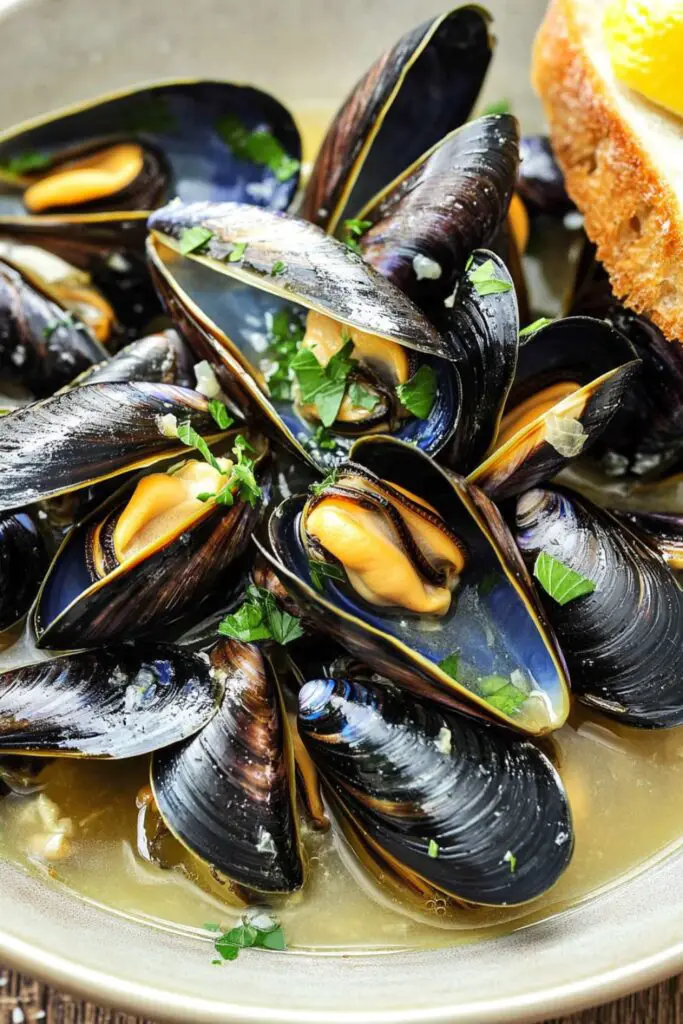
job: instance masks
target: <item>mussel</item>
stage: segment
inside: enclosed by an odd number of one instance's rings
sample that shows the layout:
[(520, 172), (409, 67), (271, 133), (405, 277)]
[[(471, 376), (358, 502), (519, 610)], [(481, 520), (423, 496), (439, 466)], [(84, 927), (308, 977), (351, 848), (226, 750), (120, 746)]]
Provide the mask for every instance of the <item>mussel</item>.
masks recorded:
[(243, 494), (246, 449), (254, 456), (253, 469), (261, 477), (268, 446), (259, 435), (251, 431), (245, 436), (231, 434), (226, 442), (226, 457), (192, 458), (174, 464), (164, 472), (150, 472), (128, 483), (70, 531), (47, 573), (36, 602), (34, 622), (38, 647), (72, 649), (139, 637), (174, 619), (212, 588), (246, 546), (259, 517), (260, 488), (254, 475), (251, 493)]
[(48, 563), (45, 545), (32, 520), (25, 512), (0, 517), (0, 631), (8, 629), (25, 615), (37, 593)]
[(672, 569), (679, 571), (683, 570), (683, 516), (679, 514), (652, 512), (629, 512), (612, 510), (612, 514), (618, 519), (623, 521), (630, 529), (639, 534), (660, 554)]
[(566, 191), (563, 174), (557, 163), (547, 135), (523, 135), (520, 141), (519, 152), (520, 163), (517, 190), (530, 213), (560, 217), (575, 208)]
[(556, 591), (540, 594), (567, 661), (573, 688), (580, 699), (605, 714), (627, 724), (647, 728), (664, 728), (683, 724), (683, 593), (672, 571), (644, 540), (606, 511), (569, 492), (535, 489), (521, 495), (516, 506), (516, 542), (531, 567), (544, 552), (558, 563), (557, 573), (560, 577), (570, 572), (593, 583), (594, 589), (562, 604)]
[(274, 98), (254, 88), (213, 81), (184, 80), (154, 84), (102, 96), (76, 106), (57, 111), (9, 129), (0, 135), (0, 179), (16, 189), (0, 196), (0, 225), (11, 228), (12, 217), (64, 216), (77, 227), (79, 218), (87, 224), (109, 214), (111, 223), (126, 222), (130, 211), (143, 219), (147, 212), (176, 195), (187, 201), (204, 198), (239, 200), (286, 209), (297, 186), (300, 151), (299, 135), (290, 114)]
[[(453, 358), (449, 344), (414, 304), (355, 253), (306, 222), (243, 205), (171, 204), (151, 215), (148, 256), (159, 291), (172, 315), (183, 317), (182, 329), (199, 355), (213, 362), (227, 393), (246, 372), (254, 383), (243, 385), (246, 401), (275, 425), (294, 450), (319, 466), (335, 464), (349, 447), (353, 437), (368, 432), (393, 432), (432, 452), (443, 446), (456, 428), (460, 381), (449, 360)], [(428, 399), (415, 415), (404, 403), (405, 387), (426, 378)], [(203, 233), (199, 250), (182, 254), (193, 231)]]
[(345, 218), (353, 217), (370, 199), (448, 133), (462, 124), (467, 118), (484, 79), (493, 48), (487, 12), (475, 5), (466, 5), (425, 22), (403, 36), (371, 66), (349, 94), (331, 124), (318, 155), (302, 203), (302, 215), (332, 233)]
[(110, 359), (86, 370), (73, 381), (71, 387), (114, 382), (155, 382), (191, 388), (196, 384), (195, 376), (192, 371), (193, 361), (189, 349), (177, 332), (171, 328), (132, 342), (120, 350)]
[(193, 390), (164, 384), (108, 382), (75, 388), (12, 412), (0, 418), (0, 457), (4, 470), (0, 484), (0, 510), (12, 509), (84, 487), (148, 465), (187, 450), (176, 434), (178, 425), (190, 421), (195, 431), (214, 441), (222, 434), (212, 419), (206, 398)]
[(573, 831), (567, 798), (557, 772), (538, 748), (495, 727), (476, 722), (425, 701), (406, 697), (385, 680), (382, 686), (339, 678), (311, 680), (299, 693), (299, 731), (333, 798), (333, 807), (342, 807), (341, 826), (355, 829), (361, 842), (384, 863), (386, 873), (397, 873), (408, 886), (425, 883), (463, 902), (492, 905), (518, 904), (535, 898), (552, 886), (569, 864), (573, 848)]
[(284, 501), (271, 516), (269, 528), (270, 551), (263, 549), (286, 588), (306, 615), (355, 655), (406, 688), (472, 714), (496, 717), (528, 733), (540, 734), (562, 726), (568, 711), (568, 693), (563, 661), (513, 541), (494, 505), (476, 488), (454, 474), (447, 474), (418, 450), (395, 440), (364, 438), (353, 446), (350, 462), (343, 465), (309, 497), (302, 495)]
[(200, 730), (216, 713), (221, 689), (203, 660), (179, 648), (157, 643), (125, 645), (58, 658), (0, 673), (0, 751), (4, 753), (25, 753), (43, 756), (73, 756), (123, 759), (137, 756), (183, 740)]
[(158, 808), (169, 829), (191, 852), (236, 883), (256, 892), (278, 893), (295, 891), (303, 885), (303, 869), (295, 797), (294, 764), (286, 717), (275, 673), (266, 656), (254, 645), (226, 639), (215, 646), (211, 654), (212, 674), (225, 690), (219, 711), (195, 738), (154, 755), (150, 779)]
[(552, 477), (571, 460), (588, 451), (616, 414), (640, 369), (640, 361), (628, 340), (608, 323), (588, 317), (569, 317), (551, 322), (534, 332), (519, 349), (515, 375), (495, 441), (488, 455), (470, 474), (468, 479), (497, 500), (509, 497)]
[(107, 352), (97, 341), (84, 322), (74, 317), (65, 306), (59, 305), (47, 294), (37, 289), (19, 270), (7, 263), (0, 262), (0, 373), (22, 384), (38, 397), (44, 397), (53, 393), (86, 368), (107, 358)]

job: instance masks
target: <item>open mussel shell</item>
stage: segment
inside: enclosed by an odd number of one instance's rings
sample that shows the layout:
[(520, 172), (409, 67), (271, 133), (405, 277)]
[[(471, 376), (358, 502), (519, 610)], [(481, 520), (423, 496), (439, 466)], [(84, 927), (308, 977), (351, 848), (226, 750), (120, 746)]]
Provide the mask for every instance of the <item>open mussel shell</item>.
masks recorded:
[(532, 743), (420, 700), (407, 700), (395, 687), (375, 686), (348, 679), (321, 679), (309, 682), (299, 693), (299, 732), (327, 785), (371, 848), (387, 858), (392, 869), (404, 870), (409, 884), (413, 875), (457, 899), (476, 904), (500, 905), (524, 903), (542, 894), (556, 882), (572, 858), (573, 834), (570, 812), (562, 782), (547, 758)]
[[(439, 456), (440, 460), (461, 473), (466, 473), (479, 465), (495, 443), (504, 409), (516, 372), (519, 344), (519, 320), (516, 295), (509, 272), (501, 259), (489, 250), (475, 250), (471, 255), (466, 273), (462, 276), (446, 319), (446, 335), (453, 349), (460, 378), (463, 384), (456, 428)], [(489, 288), (495, 287), (499, 289), (490, 291), (474, 282), (483, 269), (487, 275)]]
[(516, 179), (518, 160), (518, 127), (515, 117), (504, 114), (481, 117), (454, 131), (425, 154), (359, 212), (358, 219), (368, 225), (359, 240), (360, 251), (365, 259), (424, 309), (443, 314), (443, 300), (451, 295), (472, 251), (490, 245), (496, 237), (505, 219)]
[[(439, 451), (457, 430), (462, 384), (452, 363), (428, 352), (452, 355), (450, 347), (408, 299), (346, 247), (299, 220), (266, 214), (264, 223), (298, 240), (298, 263), (281, 260), (285, 269), (274, 278), (270, 275), (275, 255), (265, 258), (249, 243), (240, 263), (221, 263), (217, 233), (210, 240), (207, 255), (187, 258), (177, 254), (178, 241), (163, 233), (148, 240), (148, 257), (153, 278), (168, 311), (200, 358), (209, 360), (215, 367), (224, 390), (245, 416), (258, 415), (304, 459), (323, 469), (338, 463), (350, 447), (354, 434), (388, 430), (432, 453)], [(324, 314), (345, 328), (358, 328), (414, 350), (405, 355), (412, 375), (424, 364), (434, 369), (438, 393), (425, 420), (398, 411), (395, 392), (385, 386), (371, 419), (356, 425), (333, 424), (334, 446), (320, 447), (315, 423), (301, 415), (291, 395), (275, 394), (267, 384), (268, 341), (274, 317), (282, 315), (301, 325), (308, 308)], [(232, 206), (247, 223), (255, 224), (263, 211)], [(213, 232), (220, 222), (207, 216), (201, 224)], [(258, 277), (248, 266), (268, 267), (267, 275)], [(150, 221), (153, 228), (168, 212), (162, 209)], [(316, 291), (316, 281), (322, 282), (324, 303)], [(305, 245), (311, 232), (317, 250)], [(192, 224), (184, 215), (179, 223)], [(179, 211), (168, 207), (169, 217)], [(256, 264), (248, 264), (252, 251)], [(248, 265), (239, 278), (240, 266)], [(279, 292), (282, 282), (290, 286)], [(234, 234), (225, 227), (228, 237)]]
[(60, 305), (28, 279), (19, 269), (6, 262), (0, 262), (0, 373), (20, 383), (37, 397), (45, 397), (52, 394), (85, 369), (107, 358), (107, 353), (82, 320), (73, 318), (65, 306)]
[(631, 530), (639, 534), (666, 561), (671, 568), (677, 571), (683, 571), (683, 515), (679, 514), (648, 512), (632, 512), (611, 510), (616, 519), (621, 520)]
[(38, 591), (48, 563), (48, 558), (43, 540), (31, 518), (25, 513), (0, 516), (0, 631), (6, 630), (25, 615)]
[[(112, 93), (35, 119), (0, 133), (0, 178), (15, 189), (0, 195), (0, 222), (7, 226), (8, 218), (59, 214), (86, 218), (131, 211), (141, 216), (175, 196), (189, 202), (201, 198), (241, 200), (285, 210), (297, 188), (300, 139), (292, 117), (276, 99), (254, 88), (224, 82), (189, 80), (153, 84)], [(273, 170), (273, 161), (255, 162), (244, 155), (244, 137), (256, 131), (264, 133), (283, 158)]]
[(257, 646), (232, 640), (221, 641), (211, 653), (212, 674), (225, 691), (219, 710), (206, 727), (191, 740), (154, 755), (150, 779), (158, 808), (169, 829), (192, 853), (241, 886), (258, 892), (279, 893), (296, 891), (304, 883), (295, 797), (294, 764), (282, 700), (272, 666)]
[(519, 349), (516, 374), (505, 408), (494, 450), (467, 478), (496, 500), (513, 496), (555, 475), (573, 459), (587, 451), (611, 421), (640, 370), (640, 363), (630, 342), (608, 323), (588, 317), (570, 317), (554, 321), (538, 330)]
[(595, 257), (595, 248), (587, 244), (581, 254), (570, 312), (606, 319), (629, 339), (642, 363), (641, 373), (624, 399), (622, 407), (600, 439), (593, 453), (608, 476), (640, 480), (654, 480), (673, 469), (683, 457), (683, 347), (679, 341), (668, 341), (661, 331), (647, 317), (637, 314), (620, 303), (612, 291), (607, 273)]
[[(352, 462), (338, 470), (336, 482), (310, 499), (300, 495), (284, 502), (271, 516), (269, 527), (270, 552), (265, 551), (282, 582), (307, 617), (363, 661), (409, 690), (473, 714), (497, 718), (527, 733), (541, 734), (562, 726), (568, 712), (567, 684), (562, 659), (516, 547), (496, 508), (484, 495), (461, 478), (447, 473), (413, 447), (390, 439), (364, 438), (352, 448)], [(451, 602), (437, 614), (411, 613), (397, 599), (395, 608), (372, 602), (353, 586), (343, 568), (334, 578), (326, 572), (316, 579), (316, 565), (322, 555), (311, 556), (303, 534), (310, 512), (326, 493), (338, 494), (347, 477), (346, 499), (354, 506), (368, 501), (364, 478), (378, 497), (371, 506), (390, 505), (401, 505), (401, 488), (409, 492), (411, 517), (422, 515), (434, 528), (453, 537), (463, 552), (463, 564)], [(406, 541), (412, 564), (420, 566), (418, 557)], [(387, 566), (386, 576), (391, 579), (394, 566)]]
[(167, 329), (132, 342), (106, 361), (83, 372), (72, 382), (71, 387), (95, 384), (133, 381), (172, 384), (192, 389), (196, 382), (193, 370), (194, 359), (186, 344), (175, 330)]
[(559, 217), (576, 208), (566, 192), (563, 174), (556, 160), (548, 137), (544, 135), (523, 135), (520, 141), (519, 153), (520, 163), (517, 190), (530, 213)]
[(175, 417), (178, 423), (190, 420), (197, 433), (216, 439), (220, 433), (209, 413), (207, 400), (196, 391), (171, 385), (135, 382), (131, 383), (101, 383), (73, 389), (16, 410), (0, 418), (0, 460), (4, 469), (0, 483), (0, 510), (11, 509), (85, 487), (188, 450), (166, 424), (164, 417)]
[[(182, 472), (182, 464), (166, 473), (131, 480), (71, 530), (50, 566), (37, 599), (33, 614), (37, 646), (66, 650), (146, 636), (157, 627), (174, 620), (212, 589), (244, 550), (260, 516), (260, 510), (236, 495), (232, 506), (205, 499), (201, 511), (168, 523), (175, 506), (166, 506), (160, 488), (172, 474)], [(262, 473), (268, 445), (259, 434), (246, 432), (246, 439), (251, 445), (258, 475)], [(133, 532), (123, 555), (117, 546), (118, 524), (125, 522), (125, 533)], [(137, 546), (137, 530), (147, 538)], [(150, 486), (144, 491), (138, 491), (148, 478)], [(154, 523), (160, 524), (161, 536), (154, 532)], [(139, 521), (142, 514), (149, 515), (149, 521)], [(133, 498), (138, 499), (136, 506), (128, 505)]]
[(670, 727), (683, 724), (683, 593), (670, 569), (648, 544), (610, 514), (576, 495), (559, 491), (535, 489), (518, 498), (516, 517), (516, 541), (529, 565), (533, 565), (541, 552), (546, 552), (569, 569), (594, 583), (595, 590), (562, 604), (542, 593), (546, 609), (567, 660), (573, 690), (585, 703), (626, 724), (647, 728)]
[(0, 674), (0, 751), (4, 753), (25, 753), (43, 756), (74, 756), (120, 759), (134, 757), (179, 742), (200, 730), (216, 713), (221, 689), (203, 660), (179, 648), (163, 644), (132, 644), (51, 659)]
[(344, 217), (353, 217), (376, 194), (435, 143), (466, 120), (480, 90), (491, 57), (493, 42), (489, 32), (489, 16), (480, 6), (466, 5), (427, 21), (401, 37), (390, 50), (377, 59), (351, 91), (330, 126), (315, 163), (302, 203), (302, 215), (333, 233)]

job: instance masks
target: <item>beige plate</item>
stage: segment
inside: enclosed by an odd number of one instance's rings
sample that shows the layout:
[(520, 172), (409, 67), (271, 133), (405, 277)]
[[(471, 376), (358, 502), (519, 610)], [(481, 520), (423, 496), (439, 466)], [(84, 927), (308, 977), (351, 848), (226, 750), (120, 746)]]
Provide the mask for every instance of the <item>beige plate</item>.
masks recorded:
[[(158, 1018), (197, 1022), (391, 1022), (463, 1022), (483, 1024), (540, 1019), (603, 1001), (654, 982), (683, 968), (683, 900), (680, 883), (683, 861), (679, 855), (573, 911), (502, 938), (450, 950), (362, 957), (287, 955), (246, 955), (223, 969), (212, 967), (210, 942), (142, 925), (83, 902), (6, 864), (0, 864), (0, 960), (100, 1001)], [(435, 0), (346, 0), (334, 4), (315, 0), (120, 0), (37, 0), (8, 6), (0, 26), (0, 126), (85, 97), (148, 79), (197, 74), (251, 81), (275, 92), (294, 108), (331, 109), (362, 70), (397, 34), (439, 9)], [(488, 98), (507, 97), (529, 127), (538, 117), (527, 82), (529, 44), (544, 5), (543, 0), (491, 0), (500, 50), (487, 89)]]

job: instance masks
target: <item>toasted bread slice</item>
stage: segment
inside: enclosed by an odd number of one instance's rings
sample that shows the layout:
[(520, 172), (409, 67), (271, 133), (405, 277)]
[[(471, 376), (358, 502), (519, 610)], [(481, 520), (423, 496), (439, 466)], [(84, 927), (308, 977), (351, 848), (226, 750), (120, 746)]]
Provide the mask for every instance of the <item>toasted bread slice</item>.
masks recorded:
[(568, 192), (584, 215), (587, 234), (597, 245), (599, 257), (609, 273), (614, 291), (634, 310), (651, 318), (670, 339), (683, 339), (683, 121), (634, 93), (615, 78), (602, 36), (604, 0), (552, 0), (536, 39), (533, 54), (533, 82), (543, 101), (555, 154), (565, 175)]

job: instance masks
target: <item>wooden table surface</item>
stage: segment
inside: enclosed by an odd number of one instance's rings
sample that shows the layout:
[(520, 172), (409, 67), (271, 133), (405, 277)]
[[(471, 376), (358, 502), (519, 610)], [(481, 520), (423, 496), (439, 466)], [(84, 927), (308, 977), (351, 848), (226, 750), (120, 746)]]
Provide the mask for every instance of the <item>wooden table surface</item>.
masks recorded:
[[(0, 967), (0, 1024), (105, 1024), (155, 1024), (115, 1010), (104, 1009), (57, 992), (26, 977)], [(652, 988), (623, 999), (573, 1016), (547, 1022), (547, 1024), (683, 1024), (683, 975)]]

